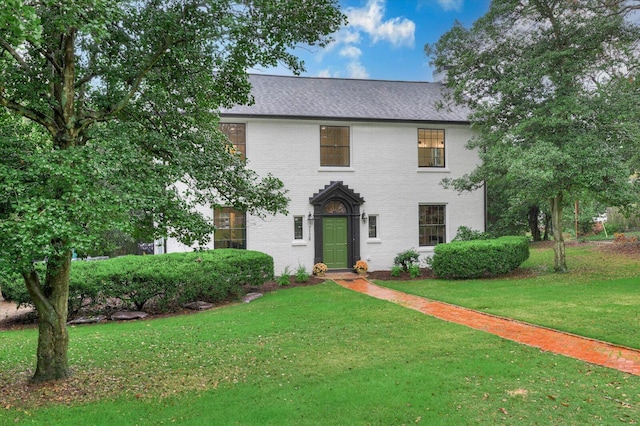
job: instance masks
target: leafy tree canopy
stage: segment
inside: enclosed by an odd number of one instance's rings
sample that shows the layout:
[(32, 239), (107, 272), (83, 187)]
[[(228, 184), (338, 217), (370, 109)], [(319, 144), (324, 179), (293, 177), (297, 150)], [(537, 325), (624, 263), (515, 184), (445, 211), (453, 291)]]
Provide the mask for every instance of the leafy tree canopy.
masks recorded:
[[(214, 227), (196, 210), (196, 206), (228, 205), (259, 215), (287, 212), (286, 190), (275, 176), (256, 176), (217, 130), (217, 111), (222, 107), (251, 102), (247, 69), (283, 65), (298, 73), (305, 67), (292, 53), (295, 46), (325, 46), (344, 20), (335, 0), (73, 0), (4, 0), (0, 13), (0, 191), (0, 268), (22, 274), (39, 316), (40, 337), (35, 381), (67, 377), (69, 372), (66, 357), (66, 331), (68, 272), (72, 250), (88, 252), (109, 229), (127, 230), (152, 217), (158, 235), (173, 235), (187, 242), (205, 242)], [(33, 266), (33, 260), (48, 258), (46, 276), (40, 277)]]
[(556, 271), (566, 270), (560, 220), (564, 198), (589, 193), (613, 205), (623, 205), (637, 200), (637, 185), (631, 177), (637, 169), (640, 144), (640, 105), (637, 101), (640, 87), (637, 77), (640, 29), (628, 19), (629, 3), (603, 0), (560, 1), (554, 0), (494, 0), (488, 13), (467, 30), (458, 23), (436, 43), (425, 47), (427, 54), (432, 56), (436, 66), (448, 70), (446, 85), (452, 89), (449, 100), (471, 107), (470, 118), (479, 135), (469, 143), (469, 148), (478, 150), (484, 163), (468, 176), (444, 183), (460, 190), (467, 190), (499, 180), (511, 189), (510, 196), (513, 200), (524, 200), (528, 203), (547, 200), (551, 206), (556, 244)]

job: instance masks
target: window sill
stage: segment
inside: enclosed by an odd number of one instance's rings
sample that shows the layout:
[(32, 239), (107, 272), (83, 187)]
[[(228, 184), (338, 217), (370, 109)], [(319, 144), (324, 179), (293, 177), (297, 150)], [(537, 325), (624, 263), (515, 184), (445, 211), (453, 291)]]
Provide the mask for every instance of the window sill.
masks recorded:
[(330, 166), (326, 167), (321, 167), (317, 170), (320, 172), (355, 172), (355, 169), (352, 167), (345, 167)]
[(417, 169), (417, 173), (450, 173), (450, 172), (449, 168), (427, 167), (422, 167)]
[(383, 242), (378, 238), (370, 238), (365, 242), (368, 244), (380, 244)]
[(434, 249), (435, 246), (421, 246), (416, 250), (420, 253), (433, 253)]
[(303, 240), (293, 240), (291, 244), (293, 246), (307, 246), (307, 241)]

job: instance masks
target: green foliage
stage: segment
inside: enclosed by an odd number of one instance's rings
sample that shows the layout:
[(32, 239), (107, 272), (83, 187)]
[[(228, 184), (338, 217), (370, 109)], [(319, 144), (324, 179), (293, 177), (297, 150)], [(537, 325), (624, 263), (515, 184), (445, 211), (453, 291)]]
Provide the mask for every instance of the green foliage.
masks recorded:
[[(81, 309), (96, 310), (107, 300), (119, 299), (125, 308), (143, 310), (151, 301), (157, 310), (168, 311), (179, 309), (183, 304), (194, 301), (218, 302), (239, 296), (245, 283), (256, 287), (273, 278), (273, 259), (266, 254), (254, 251), (231, 249), (216, 249), (218, 250), (148, 256), (126, 256), (100, 261), (78, 261), (72, 262), (69, 297), (69, 316), (73, 318)], [(28, 305), (31, 301), (21, 276), (14, 275), (12, 279), (1, 283), (4, 297), (21, 305)], [(38, 266), (44, 269), (44, 265)]]
[(411, 278), (416, 278), (420, 277), (421, 273), (421, 271), (419, 265), (415, 264), (411, 264), (409, 267), (409, 273)]
[(307, 271), (304, 265), (299, 265), (295, 273), (295, 278), (296, 282), (303, 283), (307, 282), (309, 280), (310, 276), (310, 275)]
[[(6, 0), (0, 9), (3, 33), (0, 37), (0, 248), (0, 273), (26, 273), (37, 310), (48, 316), (64, 316), (64, 305), (69, 286), (63, 266), (73, 250), (82, 255), (98, 250), (107, 233), (117, 229), (130, 236), (146, 224), (154, 224), (149, 233), (156, 237), (175, 237), (188, 245), (207, 243), (215, 227), (198, 206), (230, 206), (257, 216), (287, 212), (288, 199), (282, 181), (271, 175), (259, 176), (247, 167), (247, 162), (230, 149), (228, 140), (218, 129), (219, 109), (252, 102), (246, 69), (283, 65), (296, 74), (304, 70), (303, 63), (291, 53), (297, 45), (326, 46), (346, 18), (339, 11), (337, 0), (320, 0), (301, 4), (299, 0), (237, 2), (229, 0), (138, 1), (83, 0), (62, 2)], [(66, 338), (41, 339), (39, 353), (59, 357), (54, 364), (40, 355), (38, 365), (66, 364)], [(34, 275), (32, 261), (47, 258), (51, 266), (44, 277)], [(136, 305), (164, 290), (138, 291)], [(49, 380), (48, 376), (36, 369), (37, 380)], [(58, 336), (65, 336), (62, 325), (54, 330)]]
[(419, 262), (419, 253), (413, 249), (410, 249), (403, 252), (398, 253), (394, 259), (394, 265), (399, 266), (403, 271), (408, 272), (411, 265), (418, 264)]
[(481, 240), (490, 239), (491, 237), (489, 234), (481, 231), (475, 230), (465, 226), (460, 226), (457, 231), (456, 235), (453, 241), (462, 241)]
[(392, 266), (390, 273), (392, 277), (400, 277), (403, 270), (403, 268), (402, 267), (398, 265), (393, 265), (395, 266)]
[(284, 270), (281, 275), (277, 277), (276, 282), (281, 286), (289, 286), (290, 284), (290, 278), (291, 272), (289, 266), (286, 266)]
[(434, 60), (434, 66), (448, 69), (446, 84), (451, 90), (451, 101), (472, 108), (470, 119), (478, 134), (467, 146), (478, 151), (482, 162), (471, 174), (442, 183), (460, 191), (496, 186), (504, 190), (505, 210), (521, 209), (547, 202), (553, 218), (554, 235), (558, 241), (555, 270), (567, 270), (561, 238), (563, 199), (574, 200), (574, 195), (587, 194), (609, 205), (627, 205), (638, 200), (638, 185), (633, 176), (640, 162), (640, 129), (638, 125), (640, 86), (638, 75), (640, 27), (625, 15), (631, 12), (619, 2), (605, 6), (601, 0), (586, 0), (577, 2), (544, 0), (523, 4), (512, 0), (494, 0), (487, 14), (467, 29), (458, 23), (434, 45), (426, 46), (426, 51)]
[(612, 237), (614, 233), (624, 232), (625, 228), (619, 224), (606, 222), (607, 223), (603, 223), (603, 227), (606, 228), (606, 232), (608, 233), (609, 237)]
[(488, 240), (458, 241), (435, 246), (432, 264), (433, 272), (438, 278), (451, 279), (466, 279), (505, 274), (517, 268), (529, 257), (529, 240), (525, 237), (515, 237), (511, 236)]

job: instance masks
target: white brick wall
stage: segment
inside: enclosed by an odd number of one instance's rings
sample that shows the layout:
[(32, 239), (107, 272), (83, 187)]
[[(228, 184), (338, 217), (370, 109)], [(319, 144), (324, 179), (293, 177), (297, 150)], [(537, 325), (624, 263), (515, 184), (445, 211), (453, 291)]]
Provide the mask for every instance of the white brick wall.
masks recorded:
[[(252, 119), (226, 119), (223, 121), (247, 123), (247, 157), (251, 168), (263, 176), (270, 172), (283, 181), (290, 197), (289, 216), (279, 215), (265, 218), (247, 216), (247, 248), (265, 252), (274, 257), (276, 274), (280, 274), (287, 265), (293, 269), (302, 264), (310, 272), (314, 259), (313, 227), (309, 228), (306, 216), (314, 210), (308, 199), (332, 181), (341, 181), (366, 201), (361, 207), (368, 215), (378, 215), (378, 238), (372, 241), (368, 237), (368, 227), (360, 222), (360, 257), (368, 261), (370, 270), (390, 269), (396, 253), (412, 248), (425, 255), (432, 253), (432, 249), (418, 247), (418, 204), (446, 204), (447, 242), (453, 238), (459, 226), (467, 226), (473, 229), (484, 230), (484, 191), (459, 194), (455, 190), (441, 188), (440, 182), (444, 177), (455, 178), (471, 171), (479, 161), (476, 154), (464, 148), (471, 134), (467, 125), (451, 125), (403, 123), (344, 122), (302, 120)], [(319, 161), (320, 125), (351, 126), (351, 166), (344, 168), (321, 168)], [(445, 129), (445, 156), (447, 168), (443, 169), (419, 169), (417, 161), (417, 128)], [(304, 216), (304, 239), (294, 241), (293, 216)], [(168, 240), (168, 251), (183, 251), (191, 249)]]

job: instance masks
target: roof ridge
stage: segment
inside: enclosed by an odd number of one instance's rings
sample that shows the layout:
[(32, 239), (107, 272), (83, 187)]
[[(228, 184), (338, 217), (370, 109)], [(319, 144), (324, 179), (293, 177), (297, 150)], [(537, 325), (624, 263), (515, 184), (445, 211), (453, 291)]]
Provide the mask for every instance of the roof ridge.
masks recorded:
[(338, 77), (312, 76), (271, 74), (259, 73), (247, 73), (251, 77), (255, 76), (260, 77), (269, 77), (299, 79), (330, 80), (337, 80), (355, 82), (378, 82), (401, 83), (430, 84), (443, 86), (443, 83), (431, 81), (411, 80), (401, 80), (379, 79), (366, 79), (360, 78)]

